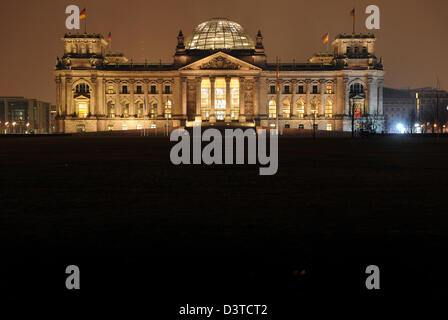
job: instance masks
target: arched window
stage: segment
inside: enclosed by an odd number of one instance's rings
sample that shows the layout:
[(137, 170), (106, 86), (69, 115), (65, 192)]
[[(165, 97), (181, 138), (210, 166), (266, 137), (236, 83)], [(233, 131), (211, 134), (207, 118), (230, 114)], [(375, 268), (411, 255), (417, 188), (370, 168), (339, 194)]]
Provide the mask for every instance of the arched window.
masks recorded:
[(305, 109), (304, 102), (301, 100), (300, 99), (297, 103), (297, 114), (299, 118), (304, 118), (305, 113)]
[(271, 100), (269, 103), (269, 118), (276, 118), (276, 104), (274, 100)]
[(123, 102), (122, 105), (122, 113), (123, 117), (127, 118), (128, 116), (129, 118), (129, 103), (125, 102)]
[(283, 102), (283, 116), (286, 118), (290, 118), (290, 103), (288, 99), (285, 99)]
[(151, 118), (156, 118), (157, 116), (157, 112), (158, 104), (154, 101), (150, 103), (150, 110)]
[(114, 118), (115, 116), (115, 107), (114, 103), (110, 101), (109, 103), (108, 101), (107, 108), (107, 113), (109, 118)]
[(107, 88), (107, 94), (114, 94), (115, 92), (114, 87), (113, 85), (109, 85)]
[(82, 95), (86, 97), (90, 97), (90, 88), (88, 84), (84, 83), (80, 83), (76, 85), (75, 90), (75, 97)]
[(325, 109), (325, 117), (328, 118), (332, 118), (333, 114), (332, 102), (331, 100), (327, 100), (326, 102)]
[(142, 118), (144, 115), (144, 104), (142, 102), (138, 102), (136, 103), (137, 107), (137, 116), (138, 118)]
[(165, 104), (165, 118), (169, 119), (170, 117), (171, 119), (172, 113), (172, 104), (171, 100), (167, 100), (167, 102)]
[(353, 95), (357, 95), (363, 93), (364, 93), (364, 88), (362, 84), (360, 83), (352, 83), (350, 87), (350, 94)]
[(75, 54), (77, 53), (77, 48), (75, 44), (72, 44), (71, 48), (71, 52)]

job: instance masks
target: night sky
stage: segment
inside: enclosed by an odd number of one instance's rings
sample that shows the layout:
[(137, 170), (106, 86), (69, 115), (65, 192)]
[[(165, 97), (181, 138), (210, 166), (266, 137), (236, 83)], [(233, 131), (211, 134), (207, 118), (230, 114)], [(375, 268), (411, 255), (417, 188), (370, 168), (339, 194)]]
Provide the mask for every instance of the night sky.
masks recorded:
[(264, 0), (179, 0), (173, 1), (125, 0), (92, 0), (74, 1), (52, 0), (26, 1), (20, 0), (10, 1), (2, 0), (0, 4), (0, 32), (2, 43), (0, 66), (0, 95), (19, 95), (55, 103), (55, 88), (53, 72), (56, 56), (61, 56), (63, 52), (61, 37), (68, 31), (65, 27), (65, 6), (75, 4), (87, 9), (87, 31), (101, 33), (105, 36), (112, 31), (112, 50), (124, 52), (127, 57), (138, 61), (159, 62), (171, 62), (175, 50), (177, 33), (181, 28), (185, 35), (189, 35), (196, 25), (213, 17), (226, 17), (241, 24), (253, 39), (258, 29), (262, 31), (268, 61), (273, 62), (278, 55), (282, 62), (303, 62), (315, 52), (325, 50), (320, 39), (323, 34), (330, 31), (330, 41), (340, 32), (352, 32), (352, 23), (349, 13), (355, 2), (357, 11), (357, 31), (367, 32), (364, 23), (367, 16), (364, 11), (368, 4), (377, 4), (381, 10), (381, 30), (374, 31), (377, 37), (376, 53), (378, 57), (382, 56), (386, 72), (384, 85), (392, 87), (413, 87), (434, 86), (439, 76), (442, 89), (448, 89), (448, 18), (448, 0), (422, 0), (402, 1), (380, 0), (371, 1), (337, 0), (308, 1)]

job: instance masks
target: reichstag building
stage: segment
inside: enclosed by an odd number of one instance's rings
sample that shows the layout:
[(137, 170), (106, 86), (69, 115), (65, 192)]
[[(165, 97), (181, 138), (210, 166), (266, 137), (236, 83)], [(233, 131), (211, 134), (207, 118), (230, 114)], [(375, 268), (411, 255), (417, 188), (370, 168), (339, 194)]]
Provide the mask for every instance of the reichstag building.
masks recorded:
[(96, 131), (188, 127), (200, 122), (204, 126), (274, 127), (278, 124), (280, 128), (330, 130), (341, 131), (351, 131), (354, 122), (357, 129), (367, 125), (376, 132), (384, 131), (383, 102), (383, 65), (375, 54), (375, 38), (373, 34), (341, 34), (332, 42), (332, 53), (316, 53), (305, 63), (285, 63), (267, 62), (261, 31), (253, 38), (245, 32), (241, 25), (224, 18), (216, 18), (199, 24), (187, 38), (179, 31), (173, 62), (169, 64), (150, 64), (129, 60), (123, 53), (107, 52), (108, 43), (101, 34), (67, 34), (63, 37), (64, 55), (58, 59), (55, 71), (57, 109), (56, 124), (58, 132)]

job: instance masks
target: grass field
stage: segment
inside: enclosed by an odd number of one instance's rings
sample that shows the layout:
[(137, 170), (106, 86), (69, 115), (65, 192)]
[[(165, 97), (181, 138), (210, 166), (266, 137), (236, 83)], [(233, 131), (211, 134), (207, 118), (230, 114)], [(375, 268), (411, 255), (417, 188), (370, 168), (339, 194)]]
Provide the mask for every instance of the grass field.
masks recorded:
[(448, 232), (447, 197), (448, 139), (408, 137), (374, 137), (366, 139), (285, 137), (279, 139), (279, 170), (275, 176), (258, 176), (258, 165), (193, 165), (173, 166), (169, 159), (170, 141), (162, 137), (111, 136), (68, 136), (64, 137), (1, 138), (0, 143), (1, 185), (0, 242), (4, 252), (25, 257), (30, 255), (71, 253), (75, 255), (113, 255), (128, 254), (166, 256), (170, 259), (188, 259), (192, 257), (207, 259), (227, 257), (227, 261), (238, 261), (242, 257), (260, 257), (264, 261), (310, 270), (316, 275), (323, 275), (330, 268), (340, 270), (372, 263), (383, 265), (395, 275), (405, 268), (401, 286), (409, 275), (416, 275), (416, 288), (425, 288), (430, 296), (441, 297), (443, 284), (439, 278), (443, 271)]

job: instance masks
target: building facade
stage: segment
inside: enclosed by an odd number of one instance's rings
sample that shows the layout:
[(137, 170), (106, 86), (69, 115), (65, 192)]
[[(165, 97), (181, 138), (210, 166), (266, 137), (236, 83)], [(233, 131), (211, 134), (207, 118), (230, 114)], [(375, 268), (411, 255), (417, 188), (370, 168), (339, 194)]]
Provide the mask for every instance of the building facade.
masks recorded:
[(55, 112), (52, 112), (52, 107), (50, 103), (37, 100), (38, 99), (30, 99), (22, 97), (11, 96), (7, 97), (0, 97), (0, 132), (3, 134), (18, 134), (35, 132), (33, 133), (52, 133), (55, 129), (54, 124)]
[(239, 24), (223, 18), (218, 18), (199, 24), (190, 36), (185, 38), (181, 30), (177, 37), (177, 45), (172, 63), (162, 64), (135, 63), (127, 59), (124, 54), (107, 52), (108, 42), (99, 34), (66, 34), (63, 39), (64, 45), (64, 56), (58, 59), (55, 72), (57, 111), (57, 129), (61, 132), (124, 130), (137, 130), (142, 128), (191, 126), (198, 122), (204, 125), (252, 126), (271, 127), (277, 125), (288, 128), (351, 131), (353, 122), (358, 130), (368, 125), (370, 130), (380, 132), (384, 130), (383, 104), (383, 85), (384, 73), (382, 63), (375, 55), (375, 38), (373, 34), (344, 34), (337, 36), (332, 45), (335, 52), (316, 54), (305, 63), (267, 63), (262, 34), (258, 32), (254, 42)]

